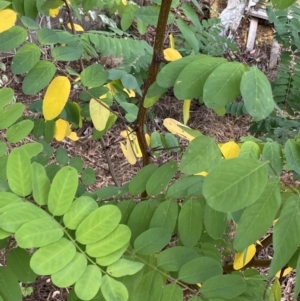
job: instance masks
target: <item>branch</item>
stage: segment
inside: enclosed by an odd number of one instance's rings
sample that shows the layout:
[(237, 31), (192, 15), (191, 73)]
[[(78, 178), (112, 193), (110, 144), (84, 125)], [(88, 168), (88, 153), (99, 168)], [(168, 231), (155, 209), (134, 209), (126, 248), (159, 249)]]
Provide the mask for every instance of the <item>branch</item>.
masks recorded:
[(147, 110), (144, 105), (145, 98), (149, 88), (155, 81), (159, 70), (160, 63), (163, 58), (163, 47), (168, 16), (171, 6), (172, 0), (162, 0), (156, 31), (156, 36), (153, 51), (152, 60), (151, 64), (149, 68), (149, 74), (147, 80), (146, 80), (142, 97), (140, 104), (139, 110), (136, 123), (137, 129), (137, 136), (143, 158), (143, 166), (149, 165), (150, 161), (150, 156), (148, 152), (148, 146), (145, 137), (144, 127), (146, 118), (146, 114)]

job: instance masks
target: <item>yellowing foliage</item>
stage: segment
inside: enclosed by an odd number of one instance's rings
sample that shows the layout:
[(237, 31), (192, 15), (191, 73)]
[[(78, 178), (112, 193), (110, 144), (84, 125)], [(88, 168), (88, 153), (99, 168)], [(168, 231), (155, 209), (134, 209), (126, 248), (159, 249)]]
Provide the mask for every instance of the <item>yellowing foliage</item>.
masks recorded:
[(105, 127), (110, 114), (110, 110), (109, 110), (107, 105), (103, 102), (99, 100), (91, 99), (89, 106), (90, 114), (92, 121), (95, 127), (98, 131), (101, 131), (106, 128)]
[(240, 150), (240, 148), (238, 144), (233, 141), (230, 141), (224, 144), (220, 147), (222, 153), (225, 159), (235, 158), (238, 157)]
[(163, 124), (168, 130), (170, 132), (173, 134), (185, 139), (189, 141), (192, 141), (195, 137), (189, 134), (179, 127), (179, 125), (188, 129), (190, 128), (172, 118), (166, 118), (165, 120), (164, 118)]
[(184, 125), (186, 125), (190, 117), (190, 111), (191, 99), (186, 99), (185, 101), (184, 99), (183, 106), (183, 117)]
[[(294, 268), (288, 267), (286, 268), (285, 268), (283, 273), (282, 276), (283, 277), (289, 274), (293, 269)], [(275, 276), (278, 278), (280, 277), (281, 273), (281, 271), (280, 271), (278, 272), (277, 272)]]
[(256, 252), (256, 248), (254, 244), (252, 244), (243, 252), (238, 252), (235, 256), (233, 267), (236, 270), (238, 270), (242, 268), (248, 263), (249, 263), (254, 256)]
[(66, 137), (74, 141), (78, 141), (79, 140), (79, 136), (78, 138), (77, 133), (71, 131), (70, 126), (68, 122), (62, 119), (58, 119), (55, 123), (55, 128), (54, 137), (57, 141), (61, 141)]
[[(85, 30), (82, 28), (83, 27), (79, 25), (74, 23), (74, 27), (76, 31), (81, 32), (79, 31), (83, 32)], [(67, 23), (67, 27), (72, 30), (72, 27), (70, 23)]]
[(5, 9), (0, 11), (0, 33), (5, 31), (9, 29), (14, 26), (15, 22), (16, 22), (17, 14), (16, 12), (10, 9)]
[(127, 138), (126, 141), (126, 147), (121, 141), (120, 143), (121, 149), (125, 157), (130, 164), (133, 165), (135, 164), (137, 160), (133, 150), (133, 145), (132, 147), (131, 142), (129, 138)]
[(183, 57), (181, 55), (176, 49), (170, 48), (166, 48), (168, 49), (164, 49), (163, 54), (164, 52), (164, 58), (168, 61), (174, 61), (179, 59)]
[(61, 113), (64, 108), (69, 96), (70, 92), (71, 85), (69, 79), (65, 76), (56, 76), (58, 77), (54, 78), (48, 87), (44, 97), (42, 109), (45, 120), (51, 120), (55, 118)]
[(207, 177), (208, 172), (204, 171), (194, 174), (196, 175), (200, 175), (205, 177), (206, 175)]
[(51, 9), (50, 8), (49, 13), (50, 17), (55, 18), (59, 13), (59, 9), (60, 11), (59, 7)]

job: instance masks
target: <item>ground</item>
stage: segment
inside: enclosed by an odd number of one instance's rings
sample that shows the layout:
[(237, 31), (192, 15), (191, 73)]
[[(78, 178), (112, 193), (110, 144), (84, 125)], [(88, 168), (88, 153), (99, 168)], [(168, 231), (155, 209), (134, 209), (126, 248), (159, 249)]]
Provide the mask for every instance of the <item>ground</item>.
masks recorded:
[[(187, 125), (192, 128), (197, 129), (205, 134), (215, 138), (219, 142), (226, 142), (230, 140), (238, 141), (240, 137), (248, 135), (248, 127), (251, 120), (249, 116), (234, 117), (230, 116), (219, 117), (215, 113), (204, 106), (193, 101), (191, 109), (191, 117)], [(82, 158), (86, 167), (90, 167), (95, 170), (97, 177), (96, 183), (90, 189), (95, 189), (115, 184), (108, 170), (108, 167), (103, 149), (98, 141), (93, 141), (91, 137), (92, 129), (92, 124), (86, 124), (85, 131), (80, 131), (80, 138), (78, 142), (64, 141), (60, 143), (54, 141), (51, 145), (55, 148), (62, 146), (67, 150), (70, 156), (78, 155)], [(244, 52), (237, 58), (248, 65), (255, 64), (272, 79), (274, 78), (274, 72), (268, 72), (268, 61), (270, 49), (272, 32), (272, 27), (265, 21), (261, 21), (259, 25), (257, 42), (255, 50), (251, 54)], [(105, 143), (110, 146), (108, 152), (114, 168), (122, 171), (122, 173), (117, 173), (118, 181), (123, 184), (130, 180), (136, 173), (141, 166), (140, 162), (132, 167), (125, 159), (120, 151), (119, 145), (116, 141), (117, 133), (124, 129), (121, 124), (117, 124), (105, 137)], [(162, 124), (164, 118), (170, 117), (182, 122), (182, 103), (178, 101), (168, 94), (165, 98), (159, 101), (155, 109), (152, 113), (154, 117), (148, 120), (147, 125), (149, 129), (166, 132)], [(44, 301), (52, 300), (65, 301), (68, 290), (55, 288), (48, 277), (39, 277), (37, 281), (33, 284), (33, 293), (29, 296), (24, 298), (25, 301)], [(21, 87), (22, 78), (13, 75), (9, 73), (9, 86), (14, 89), (18, 102), (29, 104), (39, 98), (25, 96), (22, 92)], [(293, 287), (294, 283), (294, 275), (290, 274), (282, 283), (282, 292), (283, 296), (282, 301), (288, 301), (292, 300)], [(241, 48), (245, 45), (247, 30), (249, 26), (249, 20), (244, 18), (235, 37)], [(268, 259), (272, 254), (272, 248), (267, 248), (261, 256)], [(177, 155), (166, 154), (160, 158), (158, 163), (164, 160), (164, 158), (172, 156), (175, 161), (179, 159)], [(225, 7), (226, 1), (219, 1), (219, 5), (214, 13), (218, 13), (218, 10)], [(153, 31), (150, 32), (146, 40), (153, 41)], [(2, 62), (5, 63), (11, 58), (2, 58)], [(28, 137), (24, 142), (32, 141), (33, 137)], [(0, 258), (0, 263), (5, 264), (4, 257)], [(291, 181), (289, 173), (285, 177)], [(182, 145), (187, 145), (183, 140)]]

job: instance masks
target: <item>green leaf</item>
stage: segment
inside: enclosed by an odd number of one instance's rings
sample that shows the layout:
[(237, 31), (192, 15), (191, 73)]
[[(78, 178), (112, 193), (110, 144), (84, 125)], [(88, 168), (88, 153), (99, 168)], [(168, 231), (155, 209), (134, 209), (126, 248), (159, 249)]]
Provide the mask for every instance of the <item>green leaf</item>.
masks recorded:
[(1, 33), (0, 34), (0, 41), (1, 39), (0, 50), (1, 52), (5, 52), (10, 51), (19, 46), (26, 40), (27, 36), (27, 32), (23, 27), (19, 26), (14, 26), (9, 29)]
[(195, 9), (190, 5), (186, 3), (183, 3), (181, 6), (182, 9), (184, 13), (191, 21), (194, 25), (197, 31), (200, 32), (201, 32), (202, 28), (201, 23), (200, 25), (199, 17)]
[(0, 227), (6, 231), (12, 232), (16, 232), (22, 225), (30, 221), (37, 219), (42, 219), (49, 218), (49, 215), (45, 211), (29, 202), (14, 202), (6, 206), (1, 209), (0, 213), (2, 213), (0, 221)]
[(157, 260), (157, 266), (167, 271), (179, 271), (183, 265), (199, 257), (198, 253), (194, 249), (190, 247), (180, 246), (176, 246), (165, 250), (159, 253)]
[(82, 159), (78, 156), (75, 156), (71, 158), (69, 164), (69, 165), (73, 167), (78, 171), (76, 172), (81, 173), (83, 167), (83, 163)]
[(152, 200), (148, 200), (139, 203), (135, 206), (129, 218), (127, 225), (128, 225), (130, 229), (132, 234), (131, 237), (131, 242), (133, 243), (137, 236), (139, 235), (148, 229), (149, 229), (149, 225), (153, 215), (156, 209), (156, 206)]
[(176, 225), (178, 214), (178, 203), (173, 200), (167, 200), (159, 204), (159, 205), (155, 211), (150, 222), (149, 228), (150, 227), (151, 228), (160, 227), (165, 229), (171, 233), (173, 233), (174, 230)]
[(279, 179), (270, 179), (260, 197), (253, 204), (246, 208), (241, 217), (237, 225), (234, 243), (234, 246), (237, 250), (242, 251), (247, 248), (250, 244), (254, 243), (267, 232), (275, 218), (281, 204), (280, 185)]
[(22, 295), (18, 280), (10, 268), (6, 267), (0, 266), (0, 295), (4, 301), (13, 301), (11, 300), (18, 301), (22, 301)]
[(39, 60), (40, 58), (41, 53), (40, 49), (36, 44), (32, 43), (26, 43), (20, 48), (14, 56), (12, 61), (11, 68), (12, 72), (15, 74), (21, 74), (29, 72)]
[(183, 299), (183, 291), (179, 285), (175, 283), (172, 283), (165, 286), (164, 286), (162, 294), (160, 301), (182, 301)]
[(292, 5), (295, 1), (296, 0), (272, 0), (272, 3), (276, 9), (282, 10), (287, 8)]
[(205, 298), (220, 298), (230, 300), (242, 294), (246, 289), (246, 284), (244, 280), (241, 276), (235, 275), (220, 275), (211, 278), (204, 282), (201, 287), (200, 291)]
[(6, 134), (7, 140), (11, 143), (15, 143), (19, 142), (29, 135), (34, 126), (34, 122), (28, 119), (27, 120), (23, 120), (13, 125), (7, 130)]
[(202, 233), (203, 223), (203, 209), (201, 205), (198, 201), (194, 199), (190, 199), (185, 202), (182, 207), (179, 214), (178, 221), (178, 231), (180, 240), (184, 246), (192, 247), (196, 245)]
[(34, 20), (26, 16), (22, 16), (20, 19), (24, 26), (31, 30), (38, 30), (40, 27)]
[(272, 167), (271, 169), (269, 166), (269, 175), (274, 175), (274, 171), (279, 175), (281, 175), (283, 167), (283, 160), (282, 147), (279, 143), (272, 141), (273, 142), (269, 142), (265, 143), (262, 154), (262, 160), (264, 161), (268, 161)]
[(144, 264), (140, 262), (137, 262), (124, 259), (121, 259), (116, 262), (112, 264), (107, 267), (106, 271), (110, 276), (115, 277), (120, 277), (130, 275), (134, 275), (144, 267)]
[(239, 155), (238, 157), (243, 158), (248, 158), (259, 159), (261, 154), (260, 148), (259, 148), (258, 144), (252, 141), (247, 141), (243, 143), (240, 150)]
[(49, 45), (59, 43), (59, 37), (55, 31), (51, 29), (47, 28), (42, 28), (37, 31), (37, 37), (39, 41), (42, 45)]
[(8, 183), (11, 190), (16, 194), (24, 197), (30, 194), (32, 190), (32, 171), (31, 166), (30, 159), (26, 152), (21, 148), (14, 148), (10, 154), (8, 158), (7, 165), (7, 173)]
[(98, 264), (102, 266), (108, 266), (114, 263), (119, 260), (126, 250), (127, 250), (129, 243), (128, 243), (121, 248), (105, 256), (99, 257), (96, 258), (97, 265)]
[(171, 238), (171, 232), (163, 228), (161, 228), (155, 227), (157, 228), (153, 228), (149, 229), (141, 234), (135, 239), (134, 244), (134, 249), (137, 254), (146, 255), (151, 255), (160, 251), (168, 244)]
[(224, 233), (226, 228), (227, 222), (227, 214), (223, 212), (217, 211), (212, 208), (207, 204), (206, 203), (204, 214), (204, 225), (206, 230), (210, 237), (214, 239), (220, 239)]
[(41, 143), (35, 142), (30, 142), (32, 143), (27, 143), (19, 147), (26, 151), (27, 155), (31, 158), (38, 155), (39, 153), (43, 151), (43, 147)]
[(174, 183), (170, 186), (169, 187), (166, 193), (166, 197), (169, 198), (182, 198), (188, 195), (188, 190), (194, 185), (202, 186), (203, 181), (203, 177), (195, 176), (189, 176), (181, 178), (180, 178)]
[(70, 166), (65, 166), (58, 171), (54, 178), (50, 188), (48, 200), (48, 206), (49, 210), (53, 215), (60, 216), (67, 212), (69, 209), (75, 196), (76, 191), (78, 186), (78, 175), (77, 170)]
[(90, 197), (86, 196), (82, 196), (78, 198), (77, 198), (72, 204), (70, 208), (65, 214), (63, 218), (64, 223), (67, 228), (74, 230), (76, 230), (80, 223), (86, 218), (94, 211), (98, 208), (98, 205), (96, 201)]
[(121, 17), (121, 27), (123, 31), (126, 31), (132, 25), (134, 18), (134, 13), (135, 11), (138, 7), (135, 5), (130, 4), (125, 6), (123, 13)]
[(123, 74), (121, 78), (121, 82), (124, 88), (131, 89), (138, 89), (139, 87), (139, 86), (136, 79), (133, 75), (129, 74)]
[(0, 194), (0, 208), (1, 208), (9, 204), (16, 202), (23, 202), (22, 198), (18, 196), (13, 193), (4, 191), (1, 191)]
[(169, 161), (154, 171), (148, 180), (146, 184), (146, 190), (148, 195), (156, 195), (162, 191), (170, 181), (173, 177), (177, 171), (177, 162), (173, 161)]
[(271, 287), (269, 288), (267, 296), (267, 300), (270, 301), (280, 301), (281, 299), (281, 285), (277, 277), (275, 277), (274, 281)]
[(23, 81), (22, 88), (23, 92), (27, 95), (33, 95), (39, 92), (47, 86), (48, 86), (54, 75), (56, 71), (56, 67), (53, 63), (49, 61), (41, 60), (33, 67), (25, 77)]
[(87, 244), (86, 249), (87, 254), (93, 257), (101, 257), (106, 256), (118, 250), (126, 245), (130, 240), (131, 233), (129, 228), (125, 225), (118, 225), (114, 231), (105, 237), (103, 239), (92, 244)]
[(149, 164), (138, 171), (137, 174), (130, 180), (128, 188), (129, 188), (129, 192), (133, 195), (137, 195), (142, 193), (142, 192), (146, 190), (146, 185), (149, 179), (154, 172), (158, 168), (157, 165), (151, 164)]
[(89, 66), (82, 71), (80, 75), (81, 80), (83, 85), (89, 88), (97, 87), (101, 86), (107, 81), (108, 77), (108, 72), (99, 64), (94, 64)]
[(263, 191), (267, 182), (267, 168), (266, 163), (261, 163), (255, 159), (234, 158), (233, 159), (223, 160), (205, 177), (203, 188), (203, 194), (207, 201), (210, 207), (218, 211), (225, 212), (233, 212), (250, 205), (256, 201)]
[(65, 165), (67, 164), (69, 160), (67, 151), (63, 148), (62, 147), (58, 147), (56, 151), (56, 157), (57, 163), (61, 165)]
[(196, 55), (190, 55), (185, 57), (169, 63), (162, 68), (158, 74), (156, 80), (159, 86), (166, 88), (168, 88), (174, 86), (176, 80), (179, 75), (186, 66), (194, 61), (195, 61), (201, 58), (204, 59), (208, 56), (206, 56), (202, 54), (198, 54)]
[(2, 10), (7, 7), (11, 5), (11, 2), (2, 0), (0, 3), (0, 10)]
[(82, 173), (81, 178), (84, 184), (87, 185), (92, 185), (94, 184), (96, 179), (96, 175), (94, 169), (93, 169), (89, 167), (85, 169), (84, 169)]
[(138, 287), (133, 296), (132, 301), (138, 301), (142, 300), (145, 301), (149, 301), (160, 300), (162, 294), (163, 280), (162, 276), (161, 275), (158, 271), (153, 270), (149, 272), (145, 274), (144, 274)]
[(242, 76), (246, 69), (246, 65), (236, 62), (227, 62), (217, 67), (209, 76), (206, 81), (204, 85), (203, 96), (203, 100), (206, 106), (210, 108), (215, 109), (223, 107), (232, 102), (240, 95), (240, 85)]
[[(106, 205), (97, 209), (84, 219), (79, 225), (76, 231), (76, 237), (77, 241), (83, 244), (91, 244), (99, 241), (106, 237), (116, 229), (121, 219), (121, 212), (116, 206), (112, 205)], [(96, 257), (100, 257), (100, 255)]]
[(133, 210), (136, 205), (136, 202), (132, 200), (123, 200), (117, 204), (117, 206), (120, 210), (122, 214), (122, 217), (120, 223), (123, 224), (127, 224), (129, 217), (131, 214)]
[[(8, 266), (13, 273), (14, 273), (18, 280), (24, 283), (31, 283), (35, 281), (37, 276), (32, 270), (30, 267), (29, 263), (31, 258), (30, 254), (25, 250), (18, 247), (9, 251), (6, 255), (7, 266)], [(0, 288), (0, 292), (1, 294), (1, 290)]]
[(56, 47), (52, 49), (51, 54), (53, 58), (54, 59), (58, 61), (74, 61), (79, 60), (82, 54), (82, 50), (74, 47), (68, 46), (56, 46)]
[(21, 103), (15, 103), (0, 110), (0, 130), (2, 130), (9, 127), (19, 119), (22, 115), (25, 108), (25, 106)]
[(90, 300), (94, 297), (95, 297), (99, 289), (102, 282), (102, 274), (100, 268), (95, 265), (88, 265), (83, 273), (77, 281), (74, 288), (77, 296), (81, 299), (84, 300)]
[(36, 4), (36, 1), (32, 0), (24, 0), (24, 6), (25, 16), (27, 16), (34, 20), (36, 19), (38, 12)]
[(65, 288), (70, 286), (74, 284), (81, 276), (84, 272), (87, 266), (87, 260), (84, 254), (82, 253), (77, 252), (75, 256), (64, 268), (57, 272), (51, 275), (51, 279), (53, 283), (57, 286), (61, 288)]
[(23, 248), (35, 248), (42, 247), (54, 242), (58, 241), (64, 234), (63, 230), (59, 224), (56, 221), (49, 217), (50, 218), (35, 219), (24, 224), (18, 229), (15, 235), (15, 238), (19, 246)]
[(297, 261), (296, 272), (296, 281), (294, 291), (294, 299), (296, 299), (300, 292), (300, 276), (299, 278), (300, 274), (300, 256), (299, 256)]
[[(140, 20), (147, 24), (152, 25), (157, 25), (160, 8), (159, 6), (152, 6), (151, 5), (147, 6), (139, 7), (135, 12), (135, 17)], [(169, 13), (167, 24), (173, 23), (174, 19), (173, 15)]]
[(128, 292), (125, 286), (125, 285), (120, 282), (115, 280), (106, 274), (102, 279), (101, 290), (102, 293), (106, 301), (127, 301), (129, 296), (128, 297)]
[(1, 89), (0, 90), (0, 109), (1, 109), (6, 105), (12, 101), (14, 97), (14, 90), (10, 88), (3, 88)]
[(205, 281), (210, 278), (215, 276), (222, 275), (223, 273), (222, 265), (220, 263), (213, 259), (209, 257), (202, 256), (202, 257), (193, 260), (188, 262), (182, 266), (179, 272), (179, 279), (184, 282), (191, 284), (203, 283)]
[[(208, 172), (216, 165), (221, 161), (222, 155), (220, 150), (214, 139), (206, 136), (197, 137), (190, 142), (187, 149), (184, 154), (181, 160), (180, 167), (181, 172), (188, 174), (195, 174), (204, 171)], [(201, 178), (199, 178), (199, 182), (201, 182)]]
[(76, 248), (74, 244), (70, 241), (65, 238), (61, 238), (61, 239), (49, 245), (43, 247), (37, 250), (33, 255), (30, 262), (30, 266), (35, 273), (39, 275), (46, 275), (53, 274), (63, 269), (68, 263), (72, 261), (76, 254)]
[(299, 174), (300, 174), (300, 146), (298, 143), (291, 139), (288, 139), (285, 144), (284, 149), (287, 162), (292, 168), (295, 171)]
[(187, 99), (198, 98), (203, 95), (203, 88), (206, 81), (209, 75), (220, 65), (227, 62), (224, 58), (217, 58), (206, 56), (192, 62), (187, 65), (180, 73), (176, 80), (174, 87), (174, 93), (177, 98), (181, 100)]
[(275, 225), (273, 231), (273, 243), (274, 255), (270, 266), (269, 275), (274, 276), (286, 264), (298, 247), (300, 240), (300, 202), (299, 196), (295, 195), (287, 200), (284, 204), (278, 220)]
[(189, 25), (185, 24), (187, 23), (181, 19), (177, 19), (176, 22), (177, 25), (183, 36), (195, 53), (199, 52), (199, 42), (196, 37), (194, 32)]
[(272, 93), (272, 89), (269, 81), (265, 75), (256, 67), (254, 66), (249, 68), (249, 71), (245, 72), (242, 77), (241, 84), (241, 92), (247, 112), (252, 116), (254, 121), (258, 121), (265, 118), (273, 111), (274, 107), (274, 102)]

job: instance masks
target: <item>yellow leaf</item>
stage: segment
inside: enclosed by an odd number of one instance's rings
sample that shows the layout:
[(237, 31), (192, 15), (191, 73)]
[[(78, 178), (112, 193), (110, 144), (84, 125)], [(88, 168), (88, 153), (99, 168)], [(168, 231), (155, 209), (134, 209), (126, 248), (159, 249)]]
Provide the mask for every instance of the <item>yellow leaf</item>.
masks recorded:
[(78, 137), (76, 132), (72, 132), (67, 136), (65, 136), (73, 141), (78, 141), (79, 139), (79, 137)]
[(134, 90), (130, 89), (129, 90), (125, 88), (122, 90), (125, 91), (128, 95), (130, 97), (135, 97), (135, 95), (136, 95)]
[(42, 109), (45, 120), (51, 120), (55, 118), (61, 113), (64, 108), (69, 96), (70, 92), (71, 85), (69, 80), (67, 77), (63, 76), (56, 76), (58, 77), (54, 78), (48, 87), (44, 97)]
[(179, 59), (183, 57), (181, 55), (177, 50), (170, 48), (168, 48), (163, 51), (164, 55), (164, 58), (168, 61), (174, 61)]
[(191, 99), (186, 99), (185, 101), (184, 99), (183, 106), (183, 116), (184, 124), (186, 125), (190, 117), (190, 111)]
[(136, 162), (136, 158), (134, 154), (133, 149), (132, 149), (130, 140), (127, 137), (126, 142), (126, 147), (121, 141), (120, 143), (121, 149), (125, 157), (131, 165), (134, 165)]
[[(283, 277), (289, 274), (293, 269), (294, 268), (289, 267), (287, 269), (286, 267), (282, 275)], [(280, 277), (281, 273), (281, 271), (278, 271), (275, 276), (278, 278)]]
[(51, 9), (50, 8), (49, 13), (50, 17), (55, 18), (59, 13), (59, 7)]
[(139, 158), (143, 157), (142, 156), (141, 150), (139, 145), (137, 137), (133, 140), (133, 146), (132, 144), (133, 150), (134, 152), (136, 157)]
[[(74, 23), (74, 27), (76, 31), (80, 32), (81, 30), (83, 33), (84, 29), (79, 25)], [(70, 23), (67, 23), (67, 27), (72, 30), (72, 27)]]
[(221, 146), (221, 148), (220, 148), (223, 155), (226, 159), (233, 158), (234, 158), (238, 157), (240, 150), (240, 148), (238, 144), (233, 141), (229, 141)]
[(113, 82), (109, 82), (109, 83), (105, 85), (109, 90), (112, 94), (113, 96), (115, 92), (115, 89), (113, 85)]
[(175, 49), (175, 42), (174, 37), (171, 33), (169, 36), (170, 46), (170, 48)]
[(17, 13), (14, 11), (10, 9), (5, 9), (0, 11), (0, 33), (5, 31), (9, 29), (14, 26), (15, 23), (17, 18)]
[(150, 143), (151, 139), (149, 135), (149, 134), (146, 133), (145, 135), (146, 141), (148, 146), (150, 146)]
[(100, 101), (101, 100), (97, 101), (95, 99), (91, 99), (89, 106), (90, 114), (92, 121), (95, 127), (98, 131), (105, 129), (106, 124), (109, 117), (110, 113), (109, 109), (107, 109), (108, 107), (105, 103)]
[(192, 141), (195, 137), (189, 134), (179, 127), (179, 125), (185, 128), (190, 129), (190, 128), (179, 122), (171, 118), (166, 118), (165, 120), (164, 118), (163, 124), (172, 134), (177, 135), (182, 138), (189, 140), (187, 141)]
[(127, 0), (122, 0), (123, 5), (127, 5)]
[(62, 119), (57, 119), (55, 123), (55, 129), (54, 138), (58, 141), (62, 141), (66, 135), (67, 132), (69, 128), (69, 123), (66, 121)]
[(259, 240), (257, 240), (256, 243), (261, 246), (263, 246)]
[(204, 171), (194, 174), (196, 175), (200, 175), (205, 177), (206, 175), (207, 177), (208, 172)]
[(243, 252), (238, 252), (235, 256), (233, 267), (236, 270), (238, 270), (242, 268), (248, 263), (249, 263), (254, 256), (256, 252), (256, 248), (254, 244), (252, 244)]

